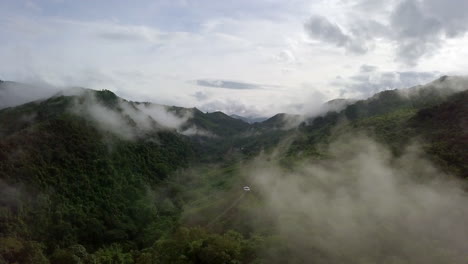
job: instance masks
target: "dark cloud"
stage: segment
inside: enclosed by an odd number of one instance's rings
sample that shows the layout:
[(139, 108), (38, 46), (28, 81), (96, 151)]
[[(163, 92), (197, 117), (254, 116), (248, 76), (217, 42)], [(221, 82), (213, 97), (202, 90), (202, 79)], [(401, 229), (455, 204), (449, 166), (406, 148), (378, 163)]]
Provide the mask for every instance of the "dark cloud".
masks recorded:
[(377, 37), (383, 37), (387, 36), (391, 34), (391, 29), (387, 26), (373, 19), (364, 18), (360, 17), (353, 17), (348, 27), (350, 34), (355, 40), (359, 40), (360, 44), (363, 45), (365, 44), (368, 45), (368, 41), (373, 39)]
[(422, 56), (435, 50), (441, 45), (441, 40), (439, 36), (442, 26), (440, 22), (433, 17), (427, 16), (423, 11), (421, 7), (421, 3), (413, 1), (403, 1), (394, 11), (391, 18), (391, 26), (395, 31), (397, 41), (398, 39), (397, 56), (399, 59), (407, 64), (412, 65), (416, 63)]
[(457, 0), (440, 1), (428, 0), (421, 1), (411, 0), (405, 0), (395, 7), (390, 19), (391, 26), (395, 33), (394, 39), (397, 41), (397, 58), (407, 64), (412, 65), (416, 64), (419, 59), (425, 55), (433, 53), (442, 46), (445, 38), (454, 38), (465, 34), (468, 29), (468, 16), (466, 16), (466, 10), (468, 10), (468, 2)]
[(360, 71), (363, 72), (371, 72), (376, 71), (378, 67), (376, 66), (363, 64), (362, 66), (361, 64)]
[(346, 45), (350, 41), (350, 37), (343, 33), (341, 29), (338, 25), (331, 23), (327, 18), (320, 16), (313, 16), (306, 22), (305, 27), (308, 34), (313, 37), (326, 41), (333, 43), (338, 46), (342, 47)]
[(206, 100), (211, 96), (207, 93), (202, 91), (198, 91), (191, 96), (195, 97), (198, 101), (202, 101)]
[(327, 18), (320, 16), (312, 16), (305, 24), (305, 29), (309, 36), (335, 45), (339, 47), (343, 47), (352, 52), (357, 53), (364, 53), (366, 50), (365, 46), (360, 41), (345, 33), (343, 31), (339, 26), (331, 22)]
[(210, 87), (217, 88), (233, 89), (238, 90), (262, 89), (263, 86), (261, 85), (250, 83), (233, 81), (225, 80), (201, 79), (197, 79), (199, 80), (195, 80), (195, 83), (200, 86)]
[(441, 74), (437, 72), (418, 72), (414, 71), (396, 72), (378, 72), (380, 71), (365, 72), (361, 71), (355, 75), (349, 77), (348, 79), (338, 78), (332, 82), (332, 85), (342, 88), (340, 96), (350, 96), (367, 97), (384, 90), (407, 88), (413, 86), (427, 83), (437, 78)]
[[(339, 26), (327, 18), (314, 15), (305, 23), (305, 29), (310, 37), (321, 40), (355, 53), (366, 53), (377, 38), (387, 40), (394, 44), (396, 48), (395, 56), (397, 60), (411, 66), (415, 66), (422, 57), (434, 54), (439, 48), (443, 46), (446, 39), (460, 37), (468, 32), (468, 1), (462, 0), (449, 0), (445, 1), (435, 0), (414, 0), (390, 1), (384, 4), (380, 1), (371, 1), (381, 3), (377, 5), (370, 5), (370, 0), (361, 0), (347, 18), (348, 24)], [(374, 13), (381, 13), (385, 18), (381, 21), (357, 17), (355, 12), (368, 13), (369, 9)], [(396, 3), (391, 5), (387, 13), (389, 3)]]

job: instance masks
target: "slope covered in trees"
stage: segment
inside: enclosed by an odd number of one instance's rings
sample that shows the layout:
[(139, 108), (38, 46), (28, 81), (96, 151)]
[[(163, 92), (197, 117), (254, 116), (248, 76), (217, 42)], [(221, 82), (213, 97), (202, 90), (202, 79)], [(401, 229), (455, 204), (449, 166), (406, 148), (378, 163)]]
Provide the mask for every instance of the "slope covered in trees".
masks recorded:
[[(58, 94), (50, 98), (0, 110), (0, 255), (0, 263), (262, 263), (303, 261), (273, 227), (276, 220), (266, 206), (263, 194), (253, 193), (233, 204), (239, 195), (238, 187), (248, 183), (245, 165), (264, 151), (279, 161), (284, 170), (292, 170), (295, 164), (304, 160), (329, 160), (334, 158), (326, 146), (346, 134), (365, 133), (389, 149), (396, 156), (402, 155), (406, 146), (416, 140), (439, 169), (462, 178), (468, 176), (466, 162), (468, 101), (467, 92), (449, 88), (450, 77), (437, 80), (430, 84), (401, 91), (385, 91), (371, 98), (350, 104), (342, 110), (307, 119), (297, 126), (301, 117), (278, 115), (261, 123), (249, 124), (219, 112), (205, 113), (198, 110), (125, 101), (109, 91), (82, 90), (72, 94)], [(331, 263), (325, 252), (315, 249), (313, 256), (324, 263)]]

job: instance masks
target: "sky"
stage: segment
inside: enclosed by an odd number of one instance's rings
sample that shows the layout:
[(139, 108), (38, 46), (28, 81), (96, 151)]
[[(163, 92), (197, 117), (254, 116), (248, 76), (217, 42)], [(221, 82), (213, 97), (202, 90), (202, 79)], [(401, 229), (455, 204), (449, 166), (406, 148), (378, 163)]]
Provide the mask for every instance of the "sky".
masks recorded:
[(327, 100), (338, 98), (365, 98), (382, 90), (408, 87), (429, 82), (443, 75), (465, 75), (468, 67), (468, 0), (261, 0), (144, 0), (134, 1), (112, 0), (0, 0), (0, 79), (5, 80), (61, 86), (78, 86), (96, 89), (108, 89), (127, 99), (198, 108), (205, 111), (218, 111), (247, 116), (268, 116), (279, 112), (296, 113), (308, 113)]

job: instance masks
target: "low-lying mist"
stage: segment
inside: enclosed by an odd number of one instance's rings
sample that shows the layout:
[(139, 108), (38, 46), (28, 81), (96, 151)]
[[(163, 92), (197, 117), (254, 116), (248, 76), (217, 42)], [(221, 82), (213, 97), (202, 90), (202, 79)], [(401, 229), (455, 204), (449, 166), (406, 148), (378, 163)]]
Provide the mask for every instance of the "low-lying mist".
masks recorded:
[(204, 131), (193, 126), (186, 126), (188, 120), (193, 117), (193, 112), (189, 108), (179, 112), (171, 111), (167, 106), (149, 103), (139, 103), (127, 101), (116, 97), (110, 106), (98, 99), (94, 92), (84, 91), (84, 93), (77, 97), (72, 108), (72, 112), (94, 121), (102, 131), (110, 132), (126, 140), (131, 140), (150, 132), (165, 130), (172, 130), (185, 135), (208, 135)]
[[(168, 106), (151, 103), (142, 103), (127, 101), (116, 96), (111, 91), (96, 91), (84, 88), (74, 87), (56, 87), (46, 84), (25, 84), (21, 83), (0, 81), (0, 109), (17, 106), (26, 103), (34, 101), (40, 102), (52, 97), (63, 96), (74, 96), (73, 104), (70, 109), (73, 114), (77, 114), (95, 122), (102, 131), (110, 132), (119, 137), (127, 140), (131, 140), (148, 133), (163, 130), (172, 130), (187, 136), (198, 135), (209, 137), (215, 136), (208, 132), (193, 125), (188, 125), (187, 121), (193, 117), (193, 110), (188, 108), (177, 111), (172, 111)], [(103, 92), (112, 94), (116, 99), (112, 101), (116, 105), (109, 105), (98, 99), (96, 95)]]
[[(441, 172), (424, 155), (416, 145), (408, 146), (403, 155), (396, 157), (385, 147), (364, 136), (342, 137), (328, 147), (328, 159), (302, 161), (287, 169), (280, 165), (270, 157), (261, 156), (243, 170), (251, 184), (252, 191), (261, 197), (267, 209), (274, 218), (275, 228), (280, 238), (286, 245), (290, 254), (275, 262), (302, 263), (465, 263), (468, 259), (468, 198), (460, 182)], [(280, 253), (268, 251), (264, 253), (271, 256)]]

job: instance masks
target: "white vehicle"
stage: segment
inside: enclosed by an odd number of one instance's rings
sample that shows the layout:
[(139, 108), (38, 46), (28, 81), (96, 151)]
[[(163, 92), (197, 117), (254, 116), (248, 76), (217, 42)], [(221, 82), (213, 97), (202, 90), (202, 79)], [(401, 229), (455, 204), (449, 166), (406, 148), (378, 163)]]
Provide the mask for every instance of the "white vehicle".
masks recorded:
[(250, 187), (248, 186), (244, 186), (243, 189), (245, 191), (250, 191)]

